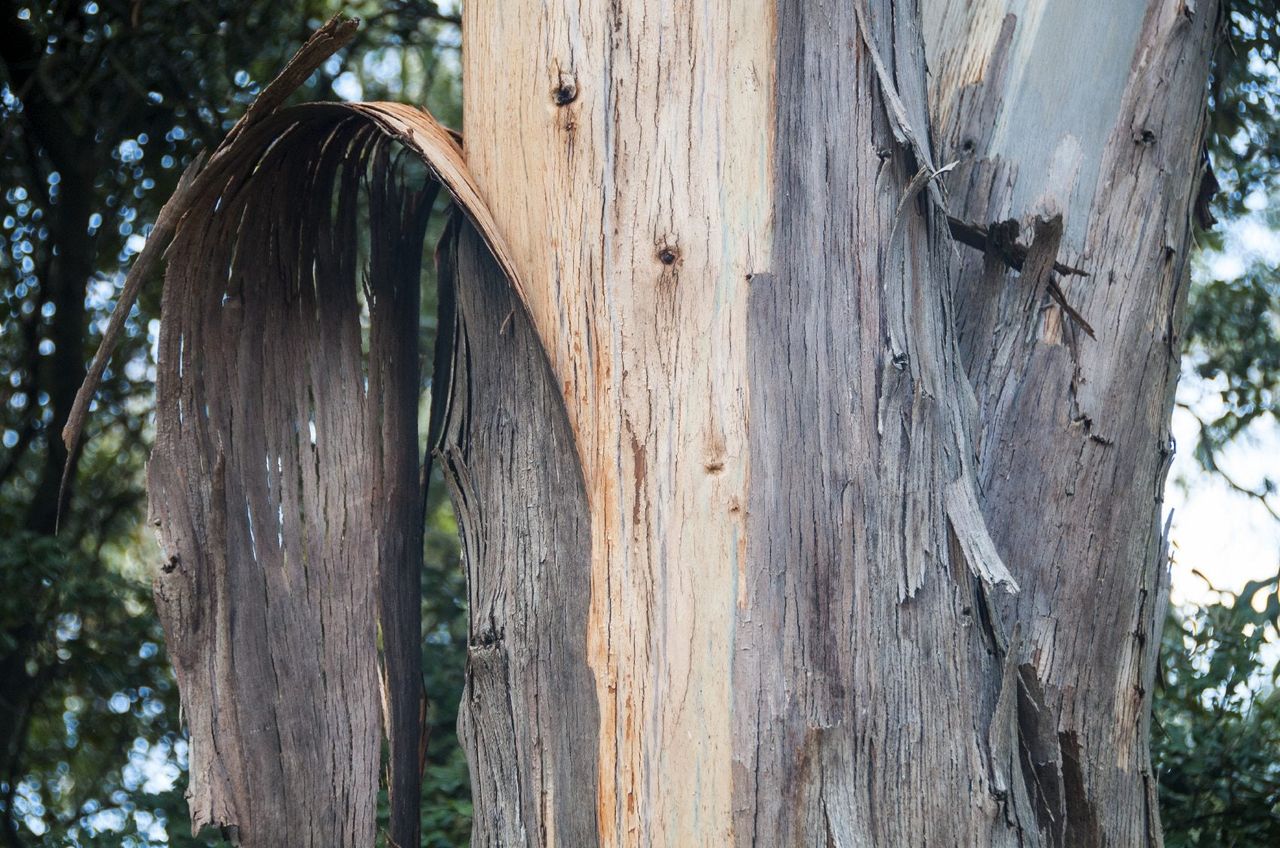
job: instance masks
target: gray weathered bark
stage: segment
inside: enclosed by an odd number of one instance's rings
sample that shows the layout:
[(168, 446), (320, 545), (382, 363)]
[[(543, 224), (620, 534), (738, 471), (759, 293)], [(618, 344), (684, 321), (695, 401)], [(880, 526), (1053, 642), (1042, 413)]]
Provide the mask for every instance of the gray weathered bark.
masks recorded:
[(590, 845), (596, 840), (595, 790), (598, 713), (586, 649), (589, 528), (583, 484), (562, 400), (523, 307), (471, 226), (462, 223), (441, 249), (441, 279), (457, 291), (449, 406), (439, 456), (459, 518), (468, 580), (470, 627), (466, 683), (459, 715), (459, 732), (469, 752), (475, 814), (474, 845)]
[[(450, 134), (421, 111), (392, 104), (302, 107), (264, 116), (218, 150), (192, 184), (168, 258), (159, 361), (156, 442), (149, 468), (151, 511), (165, 558), (154, 588), (191, 735), (190, 803), (194, 828), (215, 824), (243, 845), (367, 846), (373, 843), (383, 737), (386, 741), (385, 782), (390, 804), (389, 840), (398, 845), (418, 844), (422, 725), (420, 592), (422, 507), (417, 415), (420, 389), (418, 330), (422, 238), (438, 183), (444, 185), (483, 231), (493, 230), (461, 166), (461, 154)], [(435, 178), (420, 187), (407, 186), (392, 154), (393, 140), (426, 163)], [(356, 262), (361, 189), (367, 190), (370, 231), (368, 266)]]
[[(1192, 202), (1199, 180), (1205, 84), (1218, 11), (1214, 3), (925, 2), (889, 3), (845, 4), (780, 3), (745, 25), (727, 8), (586, 7), (569, 1), (514, 11), (468, 6), (467, 156), (514, 254), (537, 332), (559, 378), (584, 470), (593, 535), (592, 608), (587, 635), (611, 646), (589, 657), (600, 701), (598, 819), (600, 844), (1160, 844), (1146, 728), (1156, 632), (1166, 599), (1158, 523)], [(767, 189), (755, 195), (735, 184), (736, 214), (706, 200), (692, 154), (717, 176), (732, 172), (746, 108), (715, 110), (744, 92), (762, 94), (774, 122)], [(670, 679), (671, 666), (694, 676), (704, 721), (720, 675), (732, 682), (729, 742), (711, 725), (685, 741), (678, 734), (689, 678)], [(736, 527), (746, 536), (731, 573), (696, 568), (672, 534), (712, 534)], [(681, 476), (684, 462), (744, 483), (745, 515), (704, 493), (695, 512), (679, 512), (698, 484)], [(690, 400), (724, 383), (750, 398), (742, 439)], [(706, 459), (680, 449), (683, 430), (729, 433), (725, 449)], [(711, 376), (663, 357), (710, 333)], [(760, 200), (770, 207), (764, 244), (735, 266), (732, 239), (755, 243)], [(647, 374), (640, 431), (626, 376)], [(730, 659), (706, 646), (706, 619), (731, 647)], [(702, 309), (696, 291), (718, 293), (707, 321), (680, 320)], [(651, 242), (671, 272), (649, 272), (641, 244)], [(753, 64), (752, 41), (763, 26), (770, 65)], [(971, 246), (950, 246), (942, 203)], [(723, 769), (728, 755), (731, 786), (687, 777)], [(547, 833), (552, 814), (538, 809), (523, 832)], [(674, 584), (699, 593), (692, 606), (669, 594)], [(715, 317), (740, 308), (743, 334)], [(476, 842), (505, 844), (482, 820)], [(998, 590), (1006, 566), (1022, 592)], [(925, 35), (935, 71), (926, 94)], [(932, 172), (958, 158), (956, 171), (931, 182)], [(1034, 237), (1018, 247), (1010, 218)], [(511, 691), (527, 699), (528, 679), (511, 679)], [(671, 79), (691, 67), (693, 85)], [(667, 195), (667, 174), (685, 195)]]
[(1173, 447), (1169, 424), (1179, 366), (1181, 321), (1192, 246), (1191, 214), (1200, 179), (1208, 66), (1219, 11), (1216, 2), (1030, 3), (1013, 1), (981, 4), (926, 2), (926, 10), (946, 9), (950, 19), (929, 21), (932, 109), (942, 158), (961, 162), (946, 179), (955, 215), (982, 224), (1013, 219), (1034, 232), (1033, 254), (1058, 255), (1090, 275), (1062, 279), (1067, 299), (1097, 330), (1095, 339), (1043, 297), (1044, 268), (1012, 273), (995, 255), (963, 250), (955, 261), (960, 341), (983, 423), (979, 454), (984, 516), (1023, 592), (1001, 603), (1001, 616), (1023, 634), (1014, 656), (1027, 685), (1042, 700), (1037, 706), (1044, 732), (1033, 755), (1046, 798), (1037, 809), (1041, 829), (1063, 845), (1159, 844), (1156, 786), (1147, 748), (1155, 658), (1167, 599), (1167, 569), (1158, 513)]

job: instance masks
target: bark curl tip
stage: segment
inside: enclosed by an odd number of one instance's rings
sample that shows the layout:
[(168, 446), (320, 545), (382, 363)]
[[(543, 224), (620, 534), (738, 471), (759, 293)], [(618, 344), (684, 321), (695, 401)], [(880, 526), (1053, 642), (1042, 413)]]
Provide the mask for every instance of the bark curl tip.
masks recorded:
[(1010, 594), (1016, 594), (1019, 590), (1018, 584), (1006, 567), (996, 547), (981, 513), (978, 498), (970, 475), (967, 471), (946, 487), (945, 504), (948, 517), (968, 567), (986, 585), (993, 588), (1002, 588)]

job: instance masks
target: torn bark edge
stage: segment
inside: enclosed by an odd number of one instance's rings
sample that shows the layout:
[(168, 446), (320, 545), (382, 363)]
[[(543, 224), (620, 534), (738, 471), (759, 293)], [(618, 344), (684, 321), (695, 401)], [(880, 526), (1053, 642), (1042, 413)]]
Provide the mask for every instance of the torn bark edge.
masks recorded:
[(958, 159), (936, 170), (932, 170), (928, 165), (923, 165), (910, 181), (896, 210), (888, 243), (891, 246), (895, 244), (899, 228), (909, 204), (916, 198), (926, 185), (932, 186), (934, 181), (955, 169), (959, 163)]
[(220, 192), (238, 157), (257, 154), (288, 128), (307, 117), (355, 114), (375, 124), (380, 130), (418, 154), (433, 177), (447, 189), (456, 204), (480, 232), (522, 303), (527, 301), (510, 253), (464, 160), (459, 134), (443, 126), (427, 111), (399, 103), (312, 103), (283, 110), (279, 107), (322, 63), (353, 39), (360, 22), (337, 15), (316, 31), (254, 102), (206, 161), (198, 159), (189, 166), (173, 195), (162, 208), (142, 251), (134, 262), (61, 435), (69, 453), (60, 488), (65, 492), (75, 456), (81, 441), (89, 407), (140, 289), (177, 233), (188, 211), (208, 194)]
[(1025, 818), (1029, 820), (1030, 801), (1023, 783), (1017, 779), (1019, 771), (1017, 759), (1019, 743), (1017, 717), (1019, 677), (1016, 660), (1021, 644), (1021, 627), (1015, 624), (1014, 630), (1006, 644), (1002, 639), (1000, 649), (1003, 653), (1001, 684), (988, 729), (988, 766), (997, 801), (1002, 804), (1007, 823), (1016, 825)]
[[(1022, 272), (1031, 249), (1010, 239), (1006, 240), (998, 237), (995, 227), (1010, 223), (1001, 221), (1001, 225), (985, 226), (964, 221), (948, 214), (947, 219), (952, 238), (958, 243), (996, 255), (1011, 269)], [(1065, 294), (1057, 281), (1050, 278), (1047, 287), (1048, 294), (1079, 327), (1091, 338), (1097, 337), (1090, 323), (1067, 301)], [(1062, 276), (1090, 276), (1086, 271), (1054, 260), (1052, 270)]]
[[(888, 119), (896, 141), (901, 145), (908, 148), (921, 166), (921, 172), (936, 176), (954, 166), (948, 166), (940, 170), (935, 167), (925, 138), (912, 126), (902, 99), (872, 37), (863, 0), (855, 0), (853, 5), (858, 32), (872, 62), (885, 102)], [(939, 184), (930, 177), (925, 183), (915, 189), (916, 193), (927, 184), (931, 198), (939, 209), (946, 210), (946, 204)], [(914, 192), (909, 190), (907, 195), (914, 196)]]
[[(263, 202), (254, 181), (269, 181), (288, 173), (280, 162), (297, 157), (316, 159), (313, 169), (329, 171), (343, 164), (350, 153), (338, 139), (359, 139), (366, 147), (370, 138), (378, 138), (382, 159), (359, 159), (340, 183), (327, 183), (348, 199), (360, 177), (386, 173), (386, 146), (399, 144), (397, 156), (418, 157), (430, 174), (415, 215), (427, 213), (434, 191), (443, 185), (454, 198), (454, 230), (459, 215), (465, 215), (495, 259), (524, 307), (509, 254), (497, 236), (495, 224), (468, 173), (456, 136), (421, 109), (394, 103), (312, 103), (281, 110), (261, 119), (220, 150), (171, 206), (178, 220), (170, 238), (170, 273), (186, 238), (199, 238), (213, 213), (228, 204), (240, 209)], [(420, 685), (413, 692), (413, 716), (406, 718), (406, 699), (396, 696), (395, 681), (409, 678), (392, 673), (393, 651), (385, 649), (380, 660), (383, 692), (382, 714), (392, 771), (386, 782), (392, 807), (392, 841), (405, 839), (396, 833), (398, 804), (397, 785), (416, 790), (399, 795), (416, 803), (419, 794), (409, 778), (397, 781), (396, 774), (421, 778), (424, 732)], [(388, 593), (387, 576), (379, 574), (377, 588), (384, 645), (405, 618), (386, 615), (405, 594)], [(280, 195), (272, 194), (270, 213), (281, 226), (289, 226), (292, 212), (278, 198), (293, 196), (287, 185)], [(425, 483), (430, 466), (413, 462), (418, 491), (425, 498)], [(447, 356), (453, 338), (444, 327), (438, 341), (443, 347), (436, 357)], [(401, 821), (417, 823), (416, 807)], [(378, 233), (376, 214), (371, 207), (369, 221)], [(372, 333), (369, 353), (373, 356), (378, 336)], [(421, 626), (415, 621), (411, 628), (414, 643)], [(127, 313), (130, 304), (118, 305), (117, 316)], [(416, 324), (417, 306), (405, 312)], [(437, 431), (442, 425), (434, 418), (428, 428)], [(370, 307), (370, 319), (376, 319), (379, 307)], [(376, 394), (371, 372), (367, 390)], [(195, 822), (208, 821), (193, 809)], [(369, 201), (380, 210), (389, 197), (380, 202)], [(437, 372), (437, 378), (449, 382), (449, 375)], [(451, 291), (442, 294), (443, 301), (451, 301)], [(183, 293), (166, 289), (166, 297)], [(421, 242), (411, 251), (421, 254)], [(421, 517), (421, 504), (412, 509)], [(375, 189), (381, 184), (375, 179), (370, 187)], [(421, 548), (419, 537), (412, 547)], [(284, 259), (294, 255), (285, 250)]]
[[(58, 511), (59, 521), (74, 460), (79, 448), (90, 403), (97, 390), (128, 316), (143, 284), (158, 264), (160, 258), (172, 240), (183, 217), (208, 186), (211, 170), (204, 168), (205, 158), (201, 152), (182, 174), (174, 193), (162, 207), (143, 248), (128, 273), (119, 298), (63, 428), (62, 437), (69, 453), (60, 484)], [(360, 20), (346, 18), (339, 13), (314, 32), (235, 124), (207, 161), (211, 165), (221, 161), (246, 130), (277, 111), (287, 98), (326, 60), (353, 40)]]
[(944, 501), (947, 516), (967, 564), (972, 573), (981, 580), (985, 587), (1002, 588), (1011, 595), (1020, 592), (1018, 584), (1004, 563), (990, 534), (980, 510), (978, 498), (969, 473), (965, 471), (945, 488)]

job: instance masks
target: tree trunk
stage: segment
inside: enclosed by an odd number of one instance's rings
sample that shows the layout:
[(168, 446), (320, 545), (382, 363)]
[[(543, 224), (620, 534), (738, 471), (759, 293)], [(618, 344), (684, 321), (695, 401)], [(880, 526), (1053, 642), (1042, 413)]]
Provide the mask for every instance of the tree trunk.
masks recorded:
[[(1171, 447), (1168, 433), (1216, 4), (926, 0), (916, 3), (595, 4), (558, 0), (540, 4), (467, 4), (464, 25), (466, 159), (513, 255), (527, 311), (499, 299), (460, 304), (460, 323), (469, 339), (468, 419), (449, 452), (471, 449), (458, 489), (472, 590), (472, 660), (462, 725), (478, 801), (474, 844), (627, 844), (1142, 845), (1161, 841), (1146, 742), (1156, 631), (1166, 600), (1158, 508)], [(482, 247), (461, 239), (459, 289), (486, 278)], [(983, 236), (984, 252), (951, 245), (945, 212)], [(1012, 271), (1012, 228), (986, 226), (1012, 218), (1035, 235)], [(499, 351), (503, 378), (476, 352)], [(925, 40), (934, 73), (926, 93)], [(945, 181), (932, 173), (959, 158)]]
[(434, 121), (405, 107), (371, 104), (272, 112), (285, 97), (265, 96), (199, 175), (169, 263), (151, 497), (168, 560), (156, 588), (191, 726), (194, 818), (235, 827), (245, 845), (371, 843), (379, 747), (374, 682), (381, 674), (394, 843), (414, 844), (415, 583), (420, 493), (406, 470), (415, 427), (411, 267), (398, 260), (421, 233), (420, 202), (383, 186), (372, 246), (368, 354), (360, 346), (354, 244), (351, 194), (367, 161), (388, 162), (380, 132), (419, 154), (464, 208), (440, 255), (445, 288), (433, 432), (462, 526), (472, 625), (460, 729), (472, 763), (476, 845), (1160, 845), (1147, 739), (1156, 629), (1165, 609), (1167, 576), (1158, 522), (1203, 131), (1204, 95), (1217, 3), (1068, 0), (780, 0), (775, 4), (550, 0), (464, 6), (466, 161)]

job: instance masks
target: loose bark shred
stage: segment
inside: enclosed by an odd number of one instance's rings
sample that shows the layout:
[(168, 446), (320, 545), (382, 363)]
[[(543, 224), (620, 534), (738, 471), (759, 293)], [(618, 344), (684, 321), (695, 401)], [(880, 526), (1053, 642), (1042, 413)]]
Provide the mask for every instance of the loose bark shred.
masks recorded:
[[(63, 437), (75, 447), (94, 391), (142, 282), (168, 248), (157, 385), (156, 442), (148, 472), (151, 510), (166, 564), (155, 577), (156, 596), (191, 735), (190, 802), (194, 829), (213, 824), (244, 845), (305, 844), (364, 847), (373, 843), (381, 725), (387, 734), (392, 843), (417, 845), (420, 768), (420, 578), (422, 489), (417, 448), (419, 271), (425, 222), (438, 184), (447, 188), (519, 295), (511, 263), (463, 161), (457, 138), (424, 111), (394, 103), (314, 104), (279, 110), (289, 93), (354, 33), (355, 23), (336, 18), (314, 35), (202, 166), (198, 161), (185, 174), (130, 274)], [(372, 237), (363, 285), (368, 308), (369, 353), (362, 353), (356, 253), (360, 186), (368, 193)], [(405, 154), (422, 159), (433, 179), (419, 189), (406, 187), (398, 166)]]
[[(583, 478), (561, 392), (527, 313), (475, 229), (464, 222), (444, 237), (439, 257), (442, 290), (457, 287), (453, 324), (451, 358), (447, 413), (435, 419), (441, 426), (436, 452), (458, 515), (467, 574), (470, 623), (466, 680), (459, 712), (459, 732), (470, 761), (474, 816), (471, 845), (501, 847), (527, 845), (589, 846), (597, 844), (599, 823), (593, 799), (599, 774), (595, 745), (601, 729), (594, 679), (587, 657), (590, 568), (590, 524)], [(442, 314), (440, 336), (450, 331)]]
[[(202, 170), (205, 160), (202, 154), (197, 156), (183, 173), (173, 194), (160, 210), (144, 247), (129, 270), (121, 293), (85, 379), (77, 395), (62, 434), (70, 458), (75, 456), (90, 405), (130, 311), (144, 283), (156, 268), (180, 221), (207, 183)], [(244, 131), (275, 111), (306, 78), (327, 59), (354, 38), (359, 22), (336, 15), (315, 32), (248, 109), (219, 146), (210, 161), (216, 161)]]

